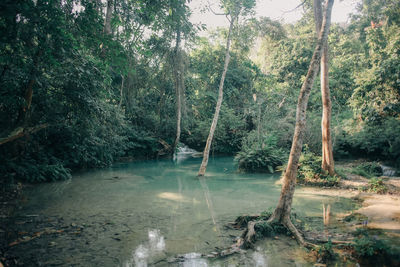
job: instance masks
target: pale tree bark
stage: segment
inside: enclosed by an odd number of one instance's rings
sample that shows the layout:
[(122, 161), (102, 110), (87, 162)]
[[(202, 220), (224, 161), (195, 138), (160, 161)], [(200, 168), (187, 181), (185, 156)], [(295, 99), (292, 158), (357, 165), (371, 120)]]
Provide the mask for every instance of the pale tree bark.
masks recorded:
[[(330, 126), (331, 116), (331, 104), (328, 73), (329, 69), (328, 54), (328, 43), (326, 40), (323, 50), (321, 58), (321, 64), (320, 75), (321, 85), (322, 107), (323, 108), (322, 113), (321, 127), (322, 133), (322, 169), (326, 171), (331, 175), (335, 175), (332, 143), (331, 136)], [(314, 0), (314, 12), (316, 27), (316, 32), (319, 33), (321, 28), (322, 22), (322, 9), (321, 0)]]
[(98, 14), (102, 17), (102, 7), (101, 0), (94, 0), (95, 6)]
[(331, 18), (331, 13), (334, 0), (327, 0), (322, 26), (322, 29), (319, 34), (317, 44), (313, 54), (305, 80), (302, 85), (298, 99), (296, 114), (296, 122), (292, 145), (286, 170), (284, 174), (282, 187), (279, 202), (273, 214), (269, 220), (269, 222), (279, 222), (286, 226), (295, 236), (298, 242), (304, 245), (306, 244), (302, 236), (291, 222), (290, 218), (291, 208), (293, 197), (295, 191), (296, 179), (298, 168), (298, 164), (302, 149), (303, 137), (306, 125), (306, 113), (308, 101), (313, 84), (319, 68), (323, 48), (328, 36)]
[(106, 35), (110, 35), (112, 33), (111, 28), (112, 8), (113, 10), (113, 0), (107, 0), (107, 4), (106, 15), (104, 27), (103, 31)]
[(229, 63), (230, 59), (230, 55), (229, 53), (230, 49), (231, 37), (232, 32), (234, 23), (240, 13), (238, 11), (231, 19), (227, 39), (224, 67), (219, 86), (219, 92), (215, 112), (206, 144), (203, 154), (203, 159), (197, 176), (204, 176), (207, 166), (209, 158), (209, 154), (214, 134), (217, 124), (222, 103), (223, 97), (223, 90), (224, 82)]
[(176, 114), (177, 118), (176, 125), (176, 136), (171, 153), (175, 153), (176, 148), (180, 140), (181, 130), (182, 108), (183, 99), (184, 95), (184, 70), (183, 57), (182, 52), (180, 48), (181, 38), (181, 33), (179, 25), (176, 34), (176, 44), (174, 54), (174, 77), (176, 96)]

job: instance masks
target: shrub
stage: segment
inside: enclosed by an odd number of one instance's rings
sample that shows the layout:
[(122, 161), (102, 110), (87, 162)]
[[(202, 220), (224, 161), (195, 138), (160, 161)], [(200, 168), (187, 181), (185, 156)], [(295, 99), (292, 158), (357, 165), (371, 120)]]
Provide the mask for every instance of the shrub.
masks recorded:
[(4, 173), (4, 178), (8, 179), (10, 182), (15, 179), (18, 180), (22, 179), (23, 180), (34, 183), (37, 182), (43, 182), (50, 181), (65, 180), (71, 178), (70, 169), (64, 167), (60, 161), (54, 158), (50, 161), (46, 158), (43, 157), (43, 161), (38, 161), (32, 158), (24, 158), (19, 161), (6, 160), (0, 168), (0, 173)]
[(381, 238), (382, 234), (380, 231), (358, 228), (353, 234), (355, 237), (354, 242), (352, 246), (354, 250), (354, 256), (364, 262), (369, 266), (398, 266), (400, 258), (399, 254), (400, 255), (398, 247), (394, 245), (391, 246), (389, 241)]
[(373, 121), (363, 122), (359, 124), (352, 120), (348, 125), (344, 126), (345, 130), (338, 135), (335, 143), (334, 154), (344, 156), (346, 155), (358, 157), (367, 157), (373, 159), (380, 159), (393, 162), (396, 167), (400, 166), (400, 120), (397, 118), (386, 117), (388, 118), (382, 118), (378, 121)]
[(353, 234), (356, 238), (354, 239), (354, 243), (353, 247), (355, 251), (356, 256), (360, 258), (371, 258), (378, 254), (383, 255), (381, 254), (386, 254), (387, 250), (388, 252), (389, 246), (383, 240), (379, 239), (376, 235), (372, 236), (370, 236), (369, 232), (367, 229), (363, 229), (359, 228)]
[(387, 186), (384, 183), (382, 178), (371, 178), (368, 184), (368, 185), (369, 186), (364, 189), (369, 192), (374, 192), (379, 194), (383, 194), (387, 192), (388, 190)]
[(333, 249), (333, 245), (330, 239), (328, 242), (320, 246), (318, 246), (316, 252), (317, 250), (318, 257), (320, 261), (325, 263), (334, 259), (335, 259), (336, 255), (336, 254)]
[(381, 176), (383, 173), (382, 169), (379, 163), (375, 162), (366, 162), (360, 164), (354, 168), (352, 169), (351, 173), (363, 176), (367, 178), (372, 178), (377, 176)]
[(305, 145), (299, 163), (299, 167), (297, 175), (297, 179), (298, 183), (310, 185), (325, 186), (332, 186), (337, 185), (341, 178), (337, 175), (331, 176), (321, 168), (322, 162), (322, 158), (313, 153), (309, 150), (307, 145)]
[(237, 162), (239, 170), (243, 171), (252, 172), (266, 172), (273, 173), (277, 167), (283, 164), (285, 154), (282, 149), (277, 148), (276, 143), (276, 138), (273, 136), (267, 136), (262, 144), (256, 142), (248, 144), (244, 143), (241, 151), (236, 155), (235, 160)]

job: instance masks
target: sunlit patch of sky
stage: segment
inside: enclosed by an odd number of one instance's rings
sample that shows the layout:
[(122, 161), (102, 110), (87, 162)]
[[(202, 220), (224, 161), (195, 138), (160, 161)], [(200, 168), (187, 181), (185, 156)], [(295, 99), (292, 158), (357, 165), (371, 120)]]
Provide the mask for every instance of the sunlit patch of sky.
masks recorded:
[[(271, 19), (278, 20), (288, 23), (293, 23), (300, 19), (303, 14), (303, 9), (301, 8), (294, 9), (304, 1), (300, 0), (257, 0), (257, 4), (255, 9), (256, 17), (270, 17)], [(192, 0), (189, 5), (192, 11), (191, 21), (196, 24), (201, 23), (206, 24), (207, 28), (211, 29), (222, 26), (227, 26), (229, 21), (223, 16), (214, 15), (210, 10), (207, 10), (207, 6), (211, 5), (213, 11), (218, 13), (222, 11), (218, 9), (218, 2), (209, 0)], [(354, 13), (357, 5), (362, 0), (336, 0), (332, 12), (332, 22), (344, 22), (348, 21), (349, 14)]]

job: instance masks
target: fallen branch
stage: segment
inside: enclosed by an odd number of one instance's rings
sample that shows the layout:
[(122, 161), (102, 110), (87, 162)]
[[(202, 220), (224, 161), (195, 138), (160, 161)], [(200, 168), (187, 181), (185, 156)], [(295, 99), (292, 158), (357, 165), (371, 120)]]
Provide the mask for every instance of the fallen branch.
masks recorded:
[(5, 137), (0, 138), (0, 145), (2, 145), (20, 138), (29, 134), (32, 134), (41, 130), (49, 126), (50, 125), (46, 123), (36, 126), (27, 128), (19, 127), (18, 127), (12, 131)]
[(163, 147), (164, 148), (158, 151), (158, 156), (164, 155), (170, 153), (168, 152), (172, 151), (172, 149), (171, 145), (170, 145), (164, 140), (160, 138), (158, 141)]
[(43, 234), (47, 234), (60, 233), (64, 232), (64, 230), (46, 229), (46, 230), (39, 232), (34, 233), (32, 236), (26, 236), (22, 238), (18, 238), (17, 240), (10, 243), (9, 245), (10, 247), (13, 246), (18, 245), (18, 244), (27, 242), (37, 238), (43, 235)]
[[(230, 247), (219, 251), (214, 251), (207, 254), (199, 254), (198, 257), (199, 258), (213, 259), (218, 258), (222, 258), (238, 253), (243, 253), (246, 251), (241, 249), (234, 244)], [(157, 263), (167, 261), (169, 264), (174, 263), (179, 263), (184, 262), (188, 259), (192, 259), (193, 258), (189, 258), (185, 255), (177, 255), (166, 259), (162, 259), (156, 262)]]

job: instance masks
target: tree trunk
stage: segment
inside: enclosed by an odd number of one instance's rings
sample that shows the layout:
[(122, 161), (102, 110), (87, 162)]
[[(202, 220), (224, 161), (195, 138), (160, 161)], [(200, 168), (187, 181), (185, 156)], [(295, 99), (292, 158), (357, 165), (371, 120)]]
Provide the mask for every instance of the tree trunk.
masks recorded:
[[(328, 43), (326, 40), (324, 47), (321, 58), (321, 68), (320, 73), (321, 85), (322, 107), (323, 108), (321, 125), (322, 135), (322, 169), (326, 171), (331, 175), (335, 175), (332, 143), (330, 130), (331, 110), (331, 105), (329, 85), (329, 80), (328, 73), (329, 69), (328, 54)], [(321, 0), (314, 0), (314, 12), (316, 27), (316, 32), (319, 33), (321, 28), (322, 22), (322, 9)]]
[(121, 108), (123, 103), (123, 99), (124, 93), (123, 95), (124, 90), (124, 86), (125, 78), (123, 74), (121, 74), (121, 81), (120, 94), (120, 98), (119, 107)]
[(176, 125), (176, 138), (171, 152), (174, 154), (180, 140), (181, 130), (182, 105), (182, 101), (184, 88), (183, 64), (182, 53), (180, 49), (181, 35), (180, 27), (178, 26), (176, 38), (176, 44), (174, 54), (174, 78), (175, 82), (176, 100), (176, 114), (177, 118)]
[(206, 144), (203, 154), (203, 159), (197, 176), (204, 176), (207, 167), (209, 156), (209, 154), (214, 134), (217, 125), (220, 109), (222, 104), (223, 96), (223, 90), (224, 82), (229, 63), (230, 59), (230, 54), (229, 54), (231, 38), (232, 31), (233, 29), (233, 25), (238, 16), (238, 12), (235, 17), (231, 18), (230, 25), (228, 33), (227, 40), (225, 59), (224, 67), (219, 86), (219, 92), (215, 112)]
[(329, 86), (328, 77), (328, 49), (326, 44), (321, 60), (322, 63), (321, 68), (321, 91), (323, 107), (323, 111), (321, 124), (322, 134), (322, 169), (326, 171), (331, 175), (335, 175), (334, 164), (333, 151), (331, 135), (330, 127), (331, 115), (331, 103)]
[(97, 12), (100, 16), (101, 18), (102, 16), (102, 12), (103, 14), (102, 9), (102, 7), (101, 0), (94, 0), (95, 5)]
[(111, 30), (111, 22), (112, 14), (113, 0), (107, 0), (107, 6), (105, 22), (103, 31), (106, 35), (110, 35), (112, 33)]
[(317, 44), (313, 54), (305, 80), (302, 85), (298, 99), (296, 114), (296, 122), (293, 140), (288, 162), (286, 170), (283, 179), (283, 183), (280, 198), (277, 206), (273, 214), (269, 220), (270, 222), (277, 221), (285, 225), (296, 237), (299, 243), (304, 244), (304, 240), (290, 220), (291, 207), (296, 183), (296, 179), (298, 168), (298, 164), (302, 149), (303, 137), (306, 124), (306, 113), (309, 97), (314, 81), (319, 69), (322, 51), (328, 35), (330, 24), (332, 7), (334, 0), (327, 0), (326, 8), (321, 30), (319, 34)]
[(19, 112), (16, 124), (17, 124), (18, 127), (22, 125), (24, 128), (27, 123), (32, 102), (33, 92), (33, 87), (36, 82), (37, 69), (38, 67), (40, 58), (42, 54), (42, 51), (39, 47), (38, 50), (34, 56), (32, 69), (30, 73), (30, 78), (26, 87), (24, 91), (24, 103)]

